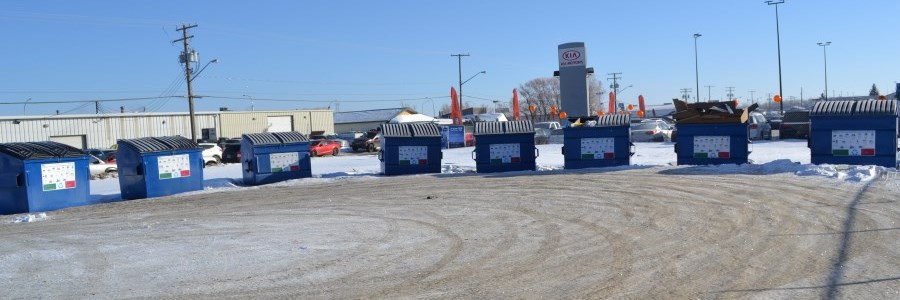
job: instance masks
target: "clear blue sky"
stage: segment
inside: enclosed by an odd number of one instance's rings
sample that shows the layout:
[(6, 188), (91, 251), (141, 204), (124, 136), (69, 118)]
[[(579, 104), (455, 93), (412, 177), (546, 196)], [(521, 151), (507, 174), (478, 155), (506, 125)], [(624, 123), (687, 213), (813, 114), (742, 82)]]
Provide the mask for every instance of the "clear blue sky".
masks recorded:
[[(328, 107), (328, 101), (338, 100), (341, 111), (410, 105), (428, 114), (448, 101), (449, 88), (457, 83), (457, 63), (450, 53), (471, 53), (463, 62), (463, 78), (482, 70), (488, 71), (464, 85), (464, 95), (479, 97), (464, 99), (473, 104), (489, 104), (491, 98), (508, 102), (513, 88), (530, 79), (551, 76), (556, 67), (557, 44), (582, 40), (587, 45), (587, 60), (607, 87), (606, 73), (622, 72), (622, 86), (634, 85), (619, 95), (621, 100), (634, 103), (640, 93), (651, 103), (664, 103), (680, 95), (679, 88), (694, 88), (694, 33), (698, 32), (701, 98), (707, 98), (705, 85), (712, 85), (712, 98), (723, 98), (726, 86), (734, 86), (737, 98), (746, 99), (752, 89), (759, 100), (778, 89), (774, 7), (755, 1), (483, 1), (346, 1), (8, 1), (0, 11), (0, 29), (6, 45), (0, 49), (3, 67), (0, 76), (0, 102), (59, 101), (186, 95), (182, 70), (177, 58), (182, 46), (170, 42), (180, 37), (174, 26), (183, 23), (197, 23), (192, 44), (204, 62), (218, 58), (194, 83), (195, 94), (222, 97), (321, 101), (317, 102), (288, 102), (254, 101), (257, 110)], [(817, 96), (824, 88), (822, 48), (816, 42), (831, 41), (828, 51), (829, 90), (855, 95), (866, 94), (874, 82), (885, 95), (894, 91), (894, 81), (900, 81), (900, 65), (897, 15), (900, 11), (900, 0), (851, 1), (788, 0), (780, 8), (784, 96)], [(187, 111), (185, 99), (173, 98), (168, 101), (149, 100), (102, 104), (105, 111), (117, 111), (121, 104), (130, 110)], [(71, 113), (94, 113), (93, 103), (24, 106), (29, 115), (52, 114), (56, 109)], [(223, 105), (235, 110), (250, 109), (250, 100), (198, 99), (198, 111), (216, 110)], [(22, 115), (24, 105), (0, 105), (2, 115)]]

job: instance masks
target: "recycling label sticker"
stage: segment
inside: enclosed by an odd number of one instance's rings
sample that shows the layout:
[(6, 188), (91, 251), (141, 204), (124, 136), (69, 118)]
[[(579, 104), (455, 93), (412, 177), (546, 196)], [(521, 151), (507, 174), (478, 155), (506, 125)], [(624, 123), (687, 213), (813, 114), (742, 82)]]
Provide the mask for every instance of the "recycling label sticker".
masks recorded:
[(490, 144), (489, 150), (490, 164), (494, 165), (516, 163), (521, 163), (520, 146), (519, 144)]
[(721, 158), (725, 159), (730, 158), (730, 136), (694, 136), (694, 158)]
[(590, 160), (615, 159), (615, 138), (581, 138), (581, 160)]
[(75, 162), (68, 162), (66, 163), (59, 163), (41, 164), (42, 190), (44, 191), (50, 191), (76, 188), (76, 183)]
[(837, 156), (875, 156), (875, 139), (876, 135), (875, 131), (857, 130), (834, 130), (832, 133), (832, 155)]
[(157, 157), (159, 179), (173, 179), (191, 176), (190, 163), (188, 154), (183, 154), (181, 155), (177, 155), (161, 156)]
[(428, 161), (428, 151), (427, 146), (400, 146), (398, 150), (399, 152), (399, 165), (427, 165)]
[(269, 155), (270, 169), (272, 173), (283, 172), (295, 172), (300, 171), (299, 158), (299, 153), (295, 152), (288, 152), (286, 153), (273, 153)]

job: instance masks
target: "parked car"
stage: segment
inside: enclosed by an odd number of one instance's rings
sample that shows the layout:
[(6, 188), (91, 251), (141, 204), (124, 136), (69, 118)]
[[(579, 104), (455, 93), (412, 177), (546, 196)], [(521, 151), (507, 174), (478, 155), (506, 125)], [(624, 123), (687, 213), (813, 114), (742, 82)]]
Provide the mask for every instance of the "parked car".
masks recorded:
[(241, 151), (240, 153), (241, 146), (240, 142), (235, 144), (234, 143), (230, 144), (225, 144), (222, 154), (222, 163), (241, 163)]
[(214, 143), (199, 143), (199, 146), (203, 148), (202, 154), (205, 165), (209, 166), (210, 165), (215, 165), (220, 163), (222, 159), (223, 149)]
[(748, 115), (749, 131), (749, 137), (751, 140), (760, 139), (769, 139), (770, 137), (772, 127), (771, 126), (762, 113), (756, 112), (752, 112)]
[(103, 159), (105, 162), (115, 164), (117, 163), (116, 158), (116, 152), (109, 152), (111, 153), (107, 153)]
[(340, 153), (340, 142), (335, 141), (328, 139), (322, 139), (320, 140), (312, 141), (310, 144), (310, 156), (321, 156), (329, 154), (335, 156)]
[(340, 151), (348, 151), (352, 150), (351, 143), (347, 140), (335, 134), (330, 134), (326, 135), (320, 135), (310, 136), (310, 140), (312, 141), (326, 139), (336, 142), (340, 143)]
[(85, 150), (85, 152), (98, 158), (105, 161), (107, 159), (107, 155), (110, 153), (114, 153), (116, 151), (112, 149), (102, 149), (90, 148)]
[(362, 150), (370, 152), (374, 152), (380, 149), (380, 143), (381, 135), (379, 130), (371, 130), (365, 134), (365, 135), (355, 139), (351, 144), (352, 151), (355, 152)]
[(472, 132), (466, 132), (464, 136), (465, 142), (465, 146), (468, 147), (475, 146), (475, 142), (474, 135)]
[(116, 173), (117, 171), (117, 163), (110, 163), (94, 155), (90, 155), (90, 160), (89, 169), (91, 175), (96, 175)]
[(648, 142), (652, 141), (657, 142), (671, 141), (672, 133), (674, 128), (670, 126), (664, 121), (656, 119), (649, 119), (637, 124), (633, 124), (631, 127), (631, 140), (635, 142)]
[(784, 116), (780, 125), (780, 138), (796, 138), (805, 139), (809, 137), (809, 125), (810, 127), (809, 111), (793, 111), (789, 112), (785, 112)]

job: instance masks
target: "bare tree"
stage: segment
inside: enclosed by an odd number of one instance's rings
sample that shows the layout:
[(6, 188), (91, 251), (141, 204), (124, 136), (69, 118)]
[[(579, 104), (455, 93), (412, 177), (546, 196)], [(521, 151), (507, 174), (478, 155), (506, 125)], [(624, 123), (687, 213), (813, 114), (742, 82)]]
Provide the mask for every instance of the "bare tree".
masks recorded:
[[(520, 85), (518, 89), (520, 104), (520, 113), (524, 118), (536, 121), (555, 120), (557, 116), (550, 116), (551, 112), (551, 106), (559, 107), (560, 87), (558, 78), (553, 77), (549, 78), (537, 78)], [(594, 76), (590, 76), (585, 80), (588, 80), (588, 100), (589, 108), (593, 111), (600, 110), (604, 103), (603, 98), (604, 90), (600, 82)], [(530, 104), (535, 106), (535, 112), (532, 114), (529, 108)]]

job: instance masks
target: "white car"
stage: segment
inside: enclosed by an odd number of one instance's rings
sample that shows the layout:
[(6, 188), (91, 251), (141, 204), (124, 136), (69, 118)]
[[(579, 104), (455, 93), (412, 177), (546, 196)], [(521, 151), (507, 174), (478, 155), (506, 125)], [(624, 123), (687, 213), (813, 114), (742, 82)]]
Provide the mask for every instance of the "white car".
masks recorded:
[(90, 158), (89, 171), (90, 169), (90, 175), (95, 176), (93, 175), (109, 174), (117, 172), (117, 163), (109, 163), (103, 160), (102, 160), (95, 156), (89, 154)]
[(220, 163), (222, 158), (223, 153), (223, 149), (215, 143), (199, 143), (199, 146), (203, 148), (202, 155), (205, 165), (209, 166), (210, 165), (216, 165)]

